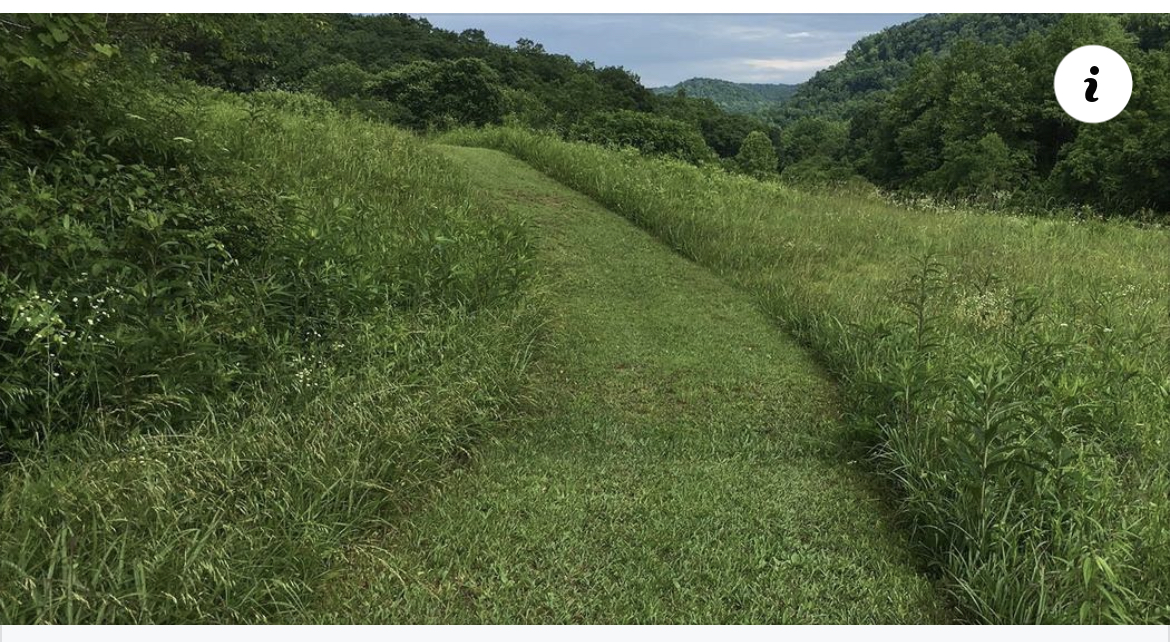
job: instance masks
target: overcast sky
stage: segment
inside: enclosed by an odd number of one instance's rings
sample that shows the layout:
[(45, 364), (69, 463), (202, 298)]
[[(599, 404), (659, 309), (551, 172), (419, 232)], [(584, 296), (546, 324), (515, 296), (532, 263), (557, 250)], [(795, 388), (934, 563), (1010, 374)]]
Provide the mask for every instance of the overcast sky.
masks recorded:
[(669, 85), (693, 77), (709, 77), (741, 82), (797, 83), (809, 79), (815, 72), (839, 61), (855, 40), (889, 26), (910, 20), (922, 14), (416, 14), (437, 27), (458, 32), (470, 28), (482, 29), (492, 42), (509, 45), (524, 37), (544, 45), (547, 51), (569, 55), (578, 60), (590, 60), (601, 66), (622, 66), (639, 75), (647, 87)]

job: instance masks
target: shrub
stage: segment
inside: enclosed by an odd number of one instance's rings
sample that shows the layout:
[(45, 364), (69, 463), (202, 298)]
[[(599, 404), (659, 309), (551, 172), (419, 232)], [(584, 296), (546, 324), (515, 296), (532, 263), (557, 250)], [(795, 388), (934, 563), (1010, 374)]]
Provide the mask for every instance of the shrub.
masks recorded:
[(0, 119), (48, 126), (76, 112), (76, 100), (91, 84), (91, 76), (106, 61), (117, 54), (117, 48), (109, 44), (98, 18), (87, 14), (23, 14), (19, 16), (7, 16), (0, 23), (0, 81), (5, 89), (0, 92)]
[(864, 179), (856, 176), (850, 167), (842, 162), (833, 160), (825, 156), (817, 155), (785, 166), (781, 173), (782, 180), (789, 183), (811, 186), (840, 185), (860, 181), (864, 183)]
[(684, 122), (666, 117), (631, 111), (612, 111), (592, 114), (571, 129), (570, 138), (608, 146), (627, 146), (636, 148), (646, 154), (672, 157), (693, 164), (712, 162), (716, 159), (715, 153), (706, 144), (697, 128)]

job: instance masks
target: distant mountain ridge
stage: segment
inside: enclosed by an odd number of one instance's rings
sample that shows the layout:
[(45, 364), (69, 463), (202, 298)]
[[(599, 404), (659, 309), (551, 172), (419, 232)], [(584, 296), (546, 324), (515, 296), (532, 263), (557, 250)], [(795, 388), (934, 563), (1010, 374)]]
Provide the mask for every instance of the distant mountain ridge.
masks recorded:
[(692, 78), (671, 86), (652, 88), (651, 91), (660, 95), (671, 95), (683, 90), (688, 97), (710, 99), (723, 109), (733, 113), (755, 114), (778, 107), (797, 91), (798, 85), (758, 83), (738, 83), (724, 80), (708, 78)]

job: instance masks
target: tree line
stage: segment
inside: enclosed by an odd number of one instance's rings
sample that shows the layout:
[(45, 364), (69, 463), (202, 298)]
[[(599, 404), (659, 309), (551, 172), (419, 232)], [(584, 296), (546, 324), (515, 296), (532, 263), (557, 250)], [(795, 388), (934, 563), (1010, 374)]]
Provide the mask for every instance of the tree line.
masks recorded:
[[(1170, 14), (1083, 14), (1060, 17), (1038, 16), (1010, 20), (1002, 16), (928, 17), (860, 41), (841, 66), (824, 72), (805, 85), (773, 119), (792, 143), (780, 151), (781, 170), (838, 176), (855, 173), (887, 189), (1033, 207), (1090, 206), (1105, 214), (1165, 216), (1170, 204)], [(1105, 124), (1082, 124), (1064, 113), (1055, 99), (1051, 80), (1061, 59), (1074, 48), (1094, 43), (1114, 49), (1127, 61), (1134, 78), (1133, 94), (1124, 112)], [(937, 30), (947, 30), (954, 37), (940, 46)]]
[[(998, 14), (930, 15), (859, 40), (842, 62), (802, 84), (782, 106), (766, 114), (729, 113), (713, 101), (678, 93), (657, 95), (624, 67), (604, 67), (546, 51), (541, 44), (523, 38), (510, 47), (490, 42), (481, 30), (447, 31), (407, 15), (154, 15), (113, 16), (97, 19), (128, 64), (235, 92), (271, 90), (317, 94), (341, 109), (419, 131), (507, 123), (601, 144), (634, 146), (646, 152), (792, 182), (833, 183), (864, 180), (886, 190), (1031, 207), (1087, 206), (1104, 213), (1128, 215), (1170, 212), (1170, 83), (1167, 14), (1104, 15)], [(1131, 64), (1135, 92), (1125, 112), (1106, 124), (1084, 126), (1062, 112), (1051, 90), (1052, 74), (1063, 55), (1086, 43), (1114, 48)], [(754, 133), (771, 141), (771, 154), (760, 156), (756, 143), (743, 155), (744, 142)]]

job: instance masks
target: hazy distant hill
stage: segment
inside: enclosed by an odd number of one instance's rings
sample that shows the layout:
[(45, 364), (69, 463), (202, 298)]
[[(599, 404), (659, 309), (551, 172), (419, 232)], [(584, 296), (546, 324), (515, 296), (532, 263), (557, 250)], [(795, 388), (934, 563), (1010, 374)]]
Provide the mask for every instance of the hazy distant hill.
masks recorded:
[(717, 79), (703, 78), (693, 78), (668, 87), (652, 88), (653, 92), (659, 94), (673, 94), (683, 89), (688, 97), (710, 99), (727, 111), (737, 113), (756, 113), (779, 106), (796, 91), (798, 85), (776, 84), (738, 83)]

